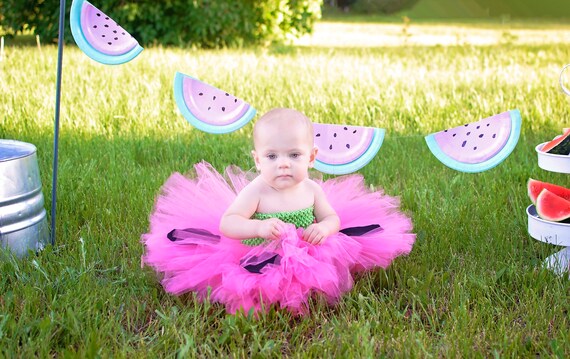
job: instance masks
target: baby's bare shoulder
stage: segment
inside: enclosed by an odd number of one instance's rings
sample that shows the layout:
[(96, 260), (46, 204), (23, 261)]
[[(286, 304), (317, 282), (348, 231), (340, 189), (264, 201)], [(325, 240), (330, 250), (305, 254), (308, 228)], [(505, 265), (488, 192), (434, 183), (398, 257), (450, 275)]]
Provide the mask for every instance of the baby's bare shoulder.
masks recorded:
[(240, 194), (251, 195), (257, 195), (262, 191), (263, 187), (263, 181), (258, 177), (257, 177), (244, 187), (240, 192)]
[(318, 183), (311, 179), (306, 179), (305, 181), (307, 188), (313, 191), (314, 192), (319, 193), (323, 192), (321, 187)]

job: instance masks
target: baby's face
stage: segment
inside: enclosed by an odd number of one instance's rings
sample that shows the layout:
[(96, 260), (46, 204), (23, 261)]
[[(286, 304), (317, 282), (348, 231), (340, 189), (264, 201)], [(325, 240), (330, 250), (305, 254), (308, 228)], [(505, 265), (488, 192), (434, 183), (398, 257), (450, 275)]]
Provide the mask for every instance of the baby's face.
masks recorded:
[(273, 123), (264, 124), (258, 133), (255, 143), (255, 150), (253, 154), (257, 168), (260, 172), (262, 177), (268, 185), (276, 189), (281, 190), (293, 187), (308, 177), (308, 168), (313, 166), (316, 154), (316, 149), (313, 145), (313, 139), (302, 124), (284, 121), (276, 121)]

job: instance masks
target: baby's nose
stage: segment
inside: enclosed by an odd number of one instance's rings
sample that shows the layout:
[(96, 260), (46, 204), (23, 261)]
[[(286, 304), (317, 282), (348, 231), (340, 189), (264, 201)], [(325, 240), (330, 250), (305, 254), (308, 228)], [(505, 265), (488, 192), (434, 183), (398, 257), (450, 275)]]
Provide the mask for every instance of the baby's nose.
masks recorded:
[(279, 167), (289, 167), (290, 163), (289, 159), (285, 157), (283, 158), (281, 158), (279, 163)]

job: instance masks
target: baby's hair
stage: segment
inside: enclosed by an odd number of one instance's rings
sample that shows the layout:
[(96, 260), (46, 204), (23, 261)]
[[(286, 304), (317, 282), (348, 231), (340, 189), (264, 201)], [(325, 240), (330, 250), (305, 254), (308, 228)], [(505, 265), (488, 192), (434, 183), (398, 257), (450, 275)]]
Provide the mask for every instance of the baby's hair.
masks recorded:
[(273, 123), (281, 121), (285, 121), (289, 124), (293, 123), (297, 123), (301, 125), (306, 127), (307, 135), (310, 136), (310, 142), (313, 143), (314, 139), (313, 127), (312, 123), (308, 117), (299, 111), (293, 109), (283, 108), (276, 108), (267, 112), (261, 116), (259, 120), (255, 123), (253, 131), (254, 142), (255, 144), (257, 139), (260, 134), (260, 128), (262, 129), (264, 125)]

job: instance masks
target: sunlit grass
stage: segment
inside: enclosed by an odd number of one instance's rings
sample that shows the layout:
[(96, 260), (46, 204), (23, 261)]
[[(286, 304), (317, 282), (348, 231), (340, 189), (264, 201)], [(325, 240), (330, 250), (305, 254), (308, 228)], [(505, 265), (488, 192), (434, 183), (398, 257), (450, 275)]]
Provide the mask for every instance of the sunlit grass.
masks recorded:
[(343, 47), (367, 47), (432, 46), (462, 46), (467, 45), (480, 46), (566, 44), (570, 43), (570, 23), (547, 23), (539, 24), (524, 22), (513, 22), (509, 21), (504, 23), (490, 20), (484, 22), (480, 20), (471, 22), (459, 21), (448, 22), (444, 24), (431, 21), (406, 18), (389, 18), (390, 22), (360, 22), (356, 24), (345, 20), (341, 16), (338, 20), (331, 19), (316, 24), (314, 33), (305, 36), (295, 42), (302, 46)]
[[(569, 45), (546, 40), (566, 33), (564, 28), (545, 31), (544, 44), (501, 40), (489, 46), (464, 45), (422, 46), (403, 42), (385, 47), (346, 43), (341, 29), (330, 27), (337, 44), (247, 50), (201, 51), (155, 48), (147, 49), (131, 63), (112, 67), (97, 64), (71, 45), (65, 48), (61, 111), (61, 133), (56, 246), (20, 261), (5, 255), (0, 262), (0, 356), (15, 357), (75, 356), (80, 357), (230, 356), (375, 357), (382, 355), (407, 357), (534, 356), (567, 356), (569, 352), (568, 281), (540, 268), (543, 259), (560, 249), (531, 239), (526, 230), (526, 181), (530, 177), (570, 186), (569, 176), (539, 170), (534, 147), (567, 128), (570, 104), (558, 88), (558, 72), (570, 58)], [(391, 268), (364, 275), (335, 308), (314, 300), (310, 316), (297, 318), (275, 310), (254, 320), (242, 315), (228, 317), (221, 306), (196, 303), (191, 295), (175, 298), (165, 294), (151, 272), (140, 270), (140, 235), (148, 230), (148, 217), (161, 184), (174, 171), (184, 172), (201, 159), (209, 161), (220, 170), (231, 163), (251, 169), (251, 124), (230, 135), (209, 135), (193, 129), (178, 112), (171, 92), (175, 71), (195, 76), (250, 102), (261, 113), (277, 105), (298, 108), (317, 122), (378, 126), (388, 131), (379, 155), (361, 171), (367, 182), (401, 198), (402, 208), (412, 216), (418, 238), (410, 257), (397, 259)], [(46, 208), (50, 208), (52, 146), (57, 49), (50, 47), (7, 47), (0, 66), (0, 137), (32, 142), (37, 146)], [(516, 149), (502, 165), (481, 174), (458, 173), (443, 166), (429, 152), (422, 136), (514, 108), (520, 109), (524, 126)], [(456, 29), (438, 25), (442, 36)], [(358, 36), (373, 36), (375, 30), (364, 30)], [(505, 31), (500, 24), (492, 32)]]

